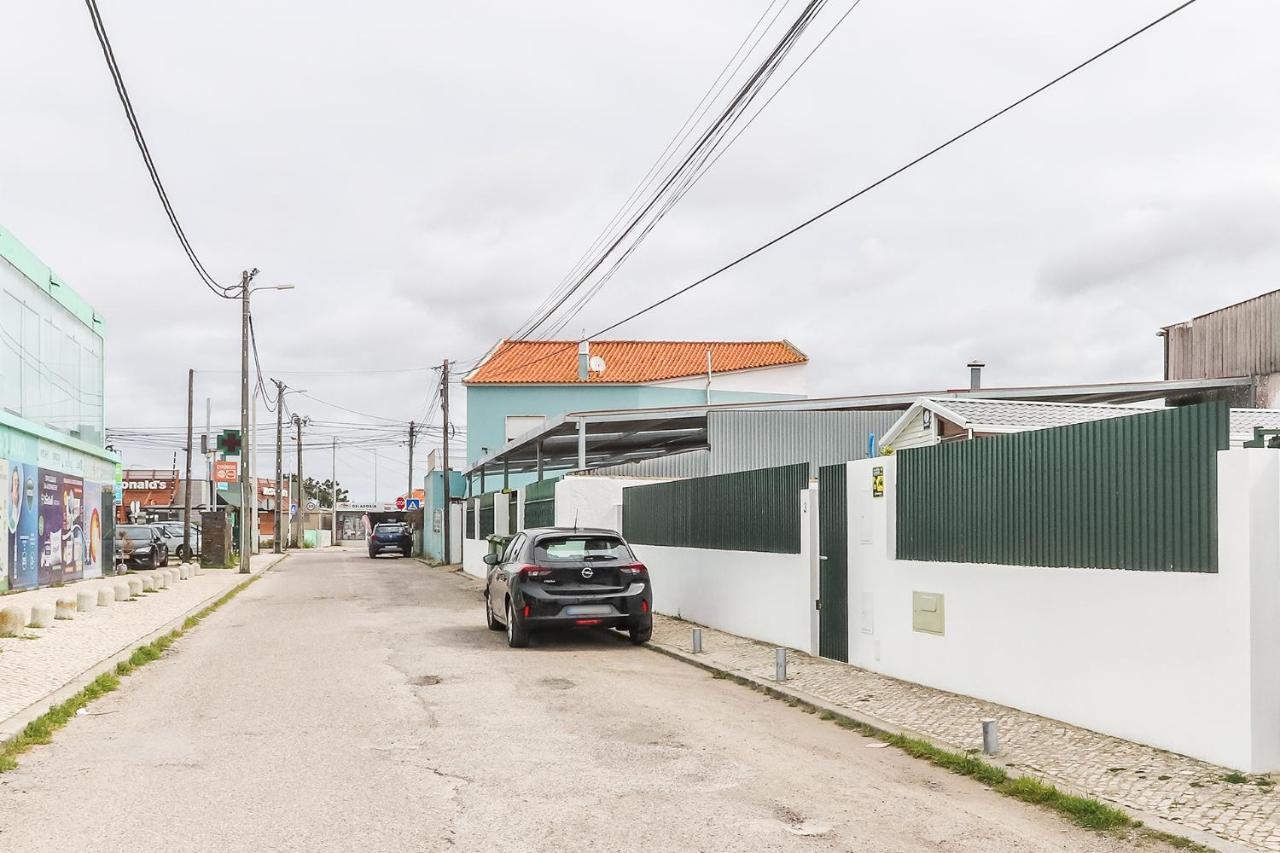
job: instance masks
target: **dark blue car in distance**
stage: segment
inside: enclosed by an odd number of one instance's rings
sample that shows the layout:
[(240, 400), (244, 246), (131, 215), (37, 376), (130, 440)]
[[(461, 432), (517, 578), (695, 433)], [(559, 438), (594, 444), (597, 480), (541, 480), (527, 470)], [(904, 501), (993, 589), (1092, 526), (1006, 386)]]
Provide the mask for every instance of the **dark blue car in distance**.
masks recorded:
[(385, 522), (374, 525), (368, 540), (368, 552), (371, 559), (385, 552), (394, 552), (406, 557), (411, 556), (412, 540), (409, 525), (401, 522)]
[(501, 554), (487, 554), (484, 559), (488, 566), (485, 590), (487, 625), (494, 631), (505, 630), (508, 644), (514, 648), (528, 645), (530, 633), (541, 628), (578, 627), (604, 627), (625, 630), (634, 644), (648, 643), (652, 634), (652, 591), (648, 570), (617, 531), (591, 528), (537, 528), (518, 532)]

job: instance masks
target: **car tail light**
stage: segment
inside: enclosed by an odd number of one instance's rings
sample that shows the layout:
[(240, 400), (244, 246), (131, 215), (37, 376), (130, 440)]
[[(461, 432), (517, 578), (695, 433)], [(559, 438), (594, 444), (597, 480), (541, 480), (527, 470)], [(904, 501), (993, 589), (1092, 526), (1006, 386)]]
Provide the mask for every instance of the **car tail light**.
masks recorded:
[(523, 609), (523, 616), (527, 618), (531, 613), (531, 606), (528, 604), (526, 604)]
[(601, 624), (601, 619), (579, 619), (574, 621), (576, 625), (596, 625)]
[(620, 567), (620, 571), (624, 574), (638, 575), (639, 574), (647, 573), (647, 567), (642, 563), (638, 562)]
[(649, 605), (648, 600), (642, 599), (642, 613), (649, 613)]
[(542, 577), (549, 576), (552, 571), (551, 569), (534, 565), (523, 565), (518, 569), (518, 574), (524, 577)]

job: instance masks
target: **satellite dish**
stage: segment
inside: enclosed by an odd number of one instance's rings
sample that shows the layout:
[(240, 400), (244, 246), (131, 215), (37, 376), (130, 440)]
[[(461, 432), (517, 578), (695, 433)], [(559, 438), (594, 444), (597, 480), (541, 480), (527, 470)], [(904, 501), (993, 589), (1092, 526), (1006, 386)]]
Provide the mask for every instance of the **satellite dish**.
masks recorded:
[(603, 373), (606, 368), (606, 363), (603, 357), (597, 355), (591, 357), (589, 361), (589, 367), (591, 372), (598, 373)]

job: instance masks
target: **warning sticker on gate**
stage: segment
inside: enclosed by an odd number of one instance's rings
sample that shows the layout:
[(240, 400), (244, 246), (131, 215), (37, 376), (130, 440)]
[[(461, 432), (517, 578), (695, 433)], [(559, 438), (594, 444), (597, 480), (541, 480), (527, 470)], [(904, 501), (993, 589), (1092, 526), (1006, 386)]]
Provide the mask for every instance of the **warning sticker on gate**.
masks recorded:
[(872, 495), (876, 498), (882, 498), (884, 494), (884, 469), (881, 465), (872, 468)]

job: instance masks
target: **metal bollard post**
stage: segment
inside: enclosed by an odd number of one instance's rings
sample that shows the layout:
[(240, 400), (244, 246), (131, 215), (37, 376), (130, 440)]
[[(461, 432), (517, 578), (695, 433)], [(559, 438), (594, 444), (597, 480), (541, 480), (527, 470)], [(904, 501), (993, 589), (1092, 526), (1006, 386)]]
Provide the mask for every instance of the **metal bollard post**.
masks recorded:
[(982, 728), (983, 750), (984, 754), (989, 755), (995, 755), (999, 750), (998, 722), (994, 719), (983, 719), (981, 722)]
[(787, 648), (775, 648), (775, 680), (778, 682), (784, 682), (787, 678)]
[(702, 640), (702, 633), (700, 628), (692, 628), (692, 653), (697, 654), (702, 653), (703, 649)]

